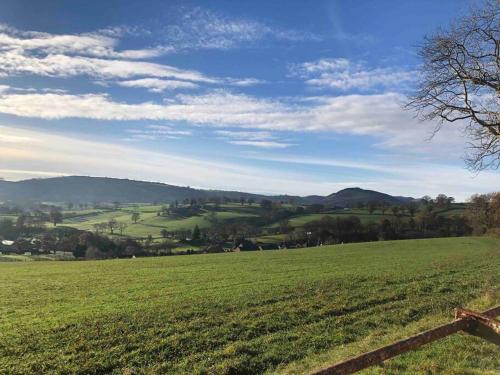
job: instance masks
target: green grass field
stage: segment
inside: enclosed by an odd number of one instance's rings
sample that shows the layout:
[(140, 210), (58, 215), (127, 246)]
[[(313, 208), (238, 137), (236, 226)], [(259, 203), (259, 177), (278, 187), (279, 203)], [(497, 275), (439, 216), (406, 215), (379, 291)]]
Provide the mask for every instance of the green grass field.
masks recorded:
[(5, 255), (7, 254), (0, 254), (0, 262), (22, 262), (43, 261), (48, 261), (69, 260), (73, 260), (75, 259), (72, 253), (67, 253), (69, 252), (63, 253), (59, 252), (56, 254), (51, 254), (31, 255), (11, 254)]
[[(390, 219), (394, 217), (391, 213), (387, 212), (383, 216), (381, 212), (373, 212), (371, 215), (367, 210), (359, 209), (352, 209), (348, 210), (340, 210), (333, 212), (329, 212), (314, 214), (306, 214), (291, 218), (289, 223), (294, 227), (300, 227), (307, 223), (312, 221), (319, 220), (324, 217), (327, 216), (335, 218), (337, 217), (346, 218), (350, 216), (356, 216), (365, 224), (369, 222), (378, 222), (384, 218)], [(276, 222), (273, 226), (277, 226), (280, 224)]]
[[(460, 306), (485, 309), (500, 303), (498, 289), (500, 278), (500, 242), (492, 238), (449, 238), (439, 239), (350, 244), (295, 250), (80, 262), (0, 262), (0, 374), (134, 374), (189, 373), (200, 374), (305, 373), (311, 370), (451, 320), (453, 308)], [(498, 348), (477, 338), (459, 334), (388, 362), (385, 366), (370, 369), (367, 373), (450, 374), (495, 374), (500, 366)]]
[[(305, 214), (293, 217), (289, 221), (291, 226), (296, 227), (302, 227), (307, 223), (312, 221), (319, 220), (324, 217), (327, 216), (334, 218), (338, 217), (343, 218), (354, 216), (358, 217), (363, 224), (371, 222), (377, 223), (384, 219), (394, 219), (395, 217), (390, 209), (387, 209), (383, 214), (380, 208), (371, 213), (366, 209), (351, 208), (353, 209), (340, 210), (336, 210), (332, 212), (328, 212), (313, 214)], [(465, 211), (464, 204), (456, 204), (451, 209), (439, 209), (435, 211), (438, 215), (446, 216), (463, 215)], [(410, 216), (408, 212), (405, 212), (403, 216), (403, 220), (409, 220)], [(274, 223), (268, 227), (278, 227), (280, 223)]]
[[(186, 230), (191, 230), (197, 225), (201, 228), (206, 228), (212, 225), (208, 219), (208, 213), (204, 213), (199, 215), (183, 218), (174, 218), (157, 216), (157, 212), (161, 209), (161, 206), (147, 205), (142, 205), (135, 207), (127, 207), (114, 210), (90, 210), (80, 215), (73, 215), (65, 219), (61, 225), (72, 227), (82, 230), (94, 231), (93, 224), (107, 222), (112, 219), (125, 223), (129, 226), (123, 232), (123, 236), (140, 237), (144, 238), (150, 235), (158, 239), (161, 235), (161, 230), (165, 228), (169, 231)], [(252, 211), (256, 208), (248, 207), (241, 207), (237, 205), (225, 207), (229, 211), (221, 211), (216, 213), (216, 219), (222, 222), (229, 220), (256, 216)], [(134, 211), (140, 212), (140, 220), (136, 223), (132, 223), (131, 216)]]
[[(73, 227), (82, 230), (94, 230), (93, 225), (97, 223), (102, 223), (114, 219), (120, 222), (127, 223), (128, 227), (124, 230), (123, 235), (134, 237), (146, 237), (151, 234), (155, 239), (161, 237), (161, 230), (165, 228), (169, 231), (184, 230), (191, 230), (197, 225), (201, 228), (206, 228), (212, 225), (207, 219), (208, 213), (185, 218), (174, 218), (157, 216), (157, 212), (161, 209), (161, 206), (147, 205), (139, 205), (136, 207), (126, 207), (115, 210), (86, 210), (80, 215), (76, 214), (66, 218), (61, 225)], [(392, 217), (391, 214), (386, 212), (385, 216), (380, 212), (376, 212), (369, 214), (367, 210), (361, 209), (352, 209), (348, 210), (339, 210), (332, 213), (310, 214), (306, 214), (294, 217), (290, 219), (290, 224), (295, 227), (299, 227), (310, 221), (321, 219), (324, 216), (341, 217), (345, 217), (353, 215), (358, 216), (365, 223), (371, 221), (379, 222), (382, 217)], [(219, 222), (242, 218), (249, 218), (257, 216), (259, 208), (257, 204), (251, 205), (227, 204), (219, 206), (223, 211), (216, 212), (216, 216)], [(136, 224), (132, 223), (131, 216), (134, 211), (140, 212), (141, 218)], [(277, 227), (280, 223), (276, 223), (268, 227)]]

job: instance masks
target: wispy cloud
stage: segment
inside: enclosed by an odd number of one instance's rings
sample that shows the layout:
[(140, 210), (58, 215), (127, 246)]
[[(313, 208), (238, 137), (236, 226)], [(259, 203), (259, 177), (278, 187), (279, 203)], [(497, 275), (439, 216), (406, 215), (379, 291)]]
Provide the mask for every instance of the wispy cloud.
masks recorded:
[[(2, 134), (21, 136), (39, 140), (39, 142), (21, 142), (0, 147), (0, 171), (4, 178), (22, 179), (39, 176), (71, 174), (128, 178), (164, 182), (179, 185), (187, 185), (204, 188), (249, 191), (260, 193), (283, 193), (283, 186), (287, 186), (290, 192), (305, 194), (311, 191), (334, 191), (349, 185), (351, 182), (334, 182), (326, 184), (312, 179), (304, 179), (302, 184), (293, 184), (303, 176), (296, 173), (288, 173), (283, 171), (245, 166), (233, 161), (199, 159), (177, 154), (154, 152), (131, 146), (126, 146), (110, 143), (91, 141), (9, 126), (2, 126)], [(87, 150), (94, 150), (90, 154)]]
[[(346, 18), (342, 16), (342, 7), (339, 5), (342, 3), (333, 1), (328, 3), (328, 9), (326, 15), (330, 22), (331, 32), (331, 37), (339, 41), (343, 42), (347, 44), (353, 44), (364, 45), (371, 44), (377, 41), (377, 39), (373, 34), (361, 33), (357, 31), (351, 30), (345, 27), (344, 22)], [(348, 23), (347, 26), (351, 26)]]
[(240, 86), (250, 86), (264, 83), (256, 78), (211, 77), (194, 70), (180, 69), (169, 65), (146, 61), (140, 61), (156, 57), (171, 51), (174, 47), (157, 47), (138, 50), (117, 50), (122, 32), (107, 33), (100, 31), (92, 33), (71, 35), (67, 34), (61, 35), (17, 30), (4, 25), (0, 29), (0, 76), (34, 75), (56, 77), (64, 77), (87, 76), (103, 81), (124, 80), (117, 83), (126, 87), (144, 87), (154, 92), (160, 92), (168, 89), (189, 88), (197, 88), (196, 84), (201, 84)]
[(154, 78), (143, 78), (134, 80), (120, 81), (116, 82), (118, 85), (126, 87), (134, 87), (145, 88), (149, 91), (154, 92), (161, 92), (169, 90), (184, 89), (191, 89), (198, 88), (199, 85), (192, 82), (187, 81), (173, 80), (169, 80)]
[(293, 146), (293, 144), (285, 143), (274, 141), (255, 141), (235, 140), (231, 140), (227, 142), (234, 145), (247, 146), (263, 148), (286, 148), (292, 146)]
[[(345, 169), (376, 172), (377, 182), (369, 183), (370, 188), (396, 195), (402, 195), (400, 191), (405, 191), (408, 196), (418, 197), (429, 194), (435, 196), (441, 193), (449, 194), (463, 201), (479, 191), (486, 193), (496, 189), (494, 181), (500, 182), (500, 174), (486, 171), (482, 174), (476, 175), (459, 166), (440, 163), (429, 164), (424, 161), (416, 159), (410, 160), (402, 165), (399, 159), (389, 158), (371, 161), (363, 161), (355, 160), (322, 158), (306, 156), (288, 155), (277, 156), (269, 155), (252, 155), (247, 158), (258, 160), (271, 161), (286, 164), (293, 164), (308, 165), (326, 168)], [(455, 183), (459, 180), (460, 184)]]
[(266, 81), (258, 79), (252, 78), (244, 78), (240, 79), (228, 78), (226, 81), (228, 85), (243, 87), (246, 87), (259, 85), (267, 83)]
[(231, 144), (243, 146), (248, 146), (262, 148), (286, 148), (294, 145), (294, 144), (282, 141), (275, 135), (270, 132), (266, 131), (245, 131), (223, 130), (217, 130), (215, 133), (222, 139)]
[(394, 168), (394, 164), (385, 164), (355, 160), (339, 159), (326, 158), (310, 157), (302, 155), (298, 156), (294, 155), (252, 155), (246, 156), (250, 159), (276, 162), (290, 164), (298, 164), (319, 166), (326, 167), (353, 169), (389, 174), (405, 170), (404, 168)]
[[(0, 144), (12, 144), (19, 143), (34, 142), (37, 140), (32, 138), (24, 136), (21, 136), (13, 134), (0, 134)], [(2, 129), (1, 125), (0, 127), (0, 131)]]
[(343, 160), (339, 163), (348, 168), (369, 168), (376, 171), (384, 167), (387, 173), (374, 179), (361, 174), (341, 177), (335, 172), (338, 161), (321, 159), (295, 155), (291, 158), (283, 157), (279, 162), (288, 163), (303, 163), (332, 168), (327, 178), (316, 175), (310, 171), (285, 172), (283, 167), (252, 167), (239, 163), (236, 157), (228, 161), (199, 159), (173, 154), (154, 152), (132, 146), (128, 147), (112, 143), (91, 141), (58, 135), (44, 131), (28, 130), (13, 126), (0, 126), (0, 133), (11, 140), (15, 137), (23, 138), (0, 144), (0, 174), (7, 179), (16, 179), (76, 174), (81, 175), (106, 176), (158, 181), (180, 185), (186, 185), (209, 188), (280, 194), (286, 193), (303, 195), (316, 194), (328, 194), (347, 187), (358, 186), (382, 191), (396, 195), (406, 194), (417, 197), (427, 194), (436, 195), (442, 192), (462, 200), (474, 193), (492, 191), (500, 185), (500, 174), (486, 171), (475, 177), (461, 167), (442, 164), (411, 163), (405, 169), (398, 164), (398, 160), (382, 163)]
[(214, 132), (220, 136), (224, 138), (244, 140), (260, 141), (265, 140), (276, 139), (275, 135), (268, 131), (245, 131), (223, 130), (218, 130)]
[(8, 51), (20, 53), (42, 53), (46, 55), (57, 54), (74, 54), (90, 56), (131, 59), (145, 59), (159, 56), (168, 52), (170, 49), (166, 47), (158, 47), (134, 50), (116, 50), (119, 43), (118, 35), (123, 35), (123, 32), (100, 32), (77, 34), (53, 34), (41, 32), (19, 30), (6, 25), (0, 25), (0, 50), (5, 52)]
[(17, 51), (8, 51), (0, 54), (0, 73), (7, 75), (21, 75), (28, 74), (46, 76), (69, 77), (83, 75), (105, 79), (121, 79), (142, 76), (161, 78), (168, 78), (198, 82), (213, 83), (219, 82), (217, 78), (208, 77), (199, 72), (180, 69), (167, 65), (141, 61), (134, 61), (114, 59), (108, 59), (80, 56), (72, 56), (60, 54), (53, 54), (41, 57), (32, 55), (26, 55)]
[(394, 88), (415, 80), (417, 74), (413, 71), (395, 67), (371, 68), (360, 62), (353, 62), (344, 58), (324, 58), (315, 61), (292, 65), (290, 68), (291, 74), (305, 80), (306, 84), (318, 87), (346, 90), (352, 89), (367, 90), (377, 88)]
[(147, 125), (139, 129), (127, 129), (126, 131), (130, 136), (123, 140), (132, 141), (141, 141), (145, 140), (154, 141), (158, 141), (170, 139), (177, 139), (183, 137), (192, 135), (192, 132), (189, 130), (181, 130), (175, 129), (169, 126), (161, 125)]
[(277, 28), (254, 20), (230, 17), (198, 7), (190, 10), (183, 9), (182, 13), (165, 28), (164, 35), (165, 43), (172, 46), (178, 51), (205, 49), (213, 49), (226, 50), (232, 48), (253, 46), (255, 42), (261, 42), (265, 40), (298, 41), (316, 41), (321, 40), (320, 36), (306, 31), (290, 30)]

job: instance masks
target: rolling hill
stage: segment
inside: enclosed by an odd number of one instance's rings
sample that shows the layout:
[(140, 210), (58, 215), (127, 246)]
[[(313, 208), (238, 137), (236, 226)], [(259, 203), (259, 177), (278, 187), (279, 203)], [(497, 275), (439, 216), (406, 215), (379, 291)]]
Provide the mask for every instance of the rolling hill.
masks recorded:
[(185, 199), (215, 197), (227, 197), (233, 199), (246, 198), (252, 198), (256, 201), (266, 198), (275, 201), (288, 201), (292, 200), (297, 203), (306, 204), (318, 203), (330, 206), (347, 207), (352, 207), (361, 202), (366, 203), (370, 201), (383, 202), (387, 204), (399, 204), (407, 202), (413, 198), (397, 197), (375, 191), (358, 188), (348, 188), (325, 197), (319, 195), (303, 197), (283, 195), (271, 196), (233, 191), (209, 190), (196, 189), (189, 187), (178, 186), (155, 182), (139, 181), (123, 179), (100, 177), (73, 176), (39, 179), (32, 179), (20, 181), (0, 181), (0, 201), (9, 201), (54, 202), (69, 202), (78, 203), (101, 202), (144, 203), (181, 201)]
[(366, 203), (372, 201), (388, 204), (396, 204), (412, 200), (412, 198), (402, 197), (397, 197), (371, 190), (366, 190), (356, 187), (354, 188), (350, 188), (344, 189), (338, 192), (325, 197), (326, 204), (331, 206), (354, 207), (360, 202)]

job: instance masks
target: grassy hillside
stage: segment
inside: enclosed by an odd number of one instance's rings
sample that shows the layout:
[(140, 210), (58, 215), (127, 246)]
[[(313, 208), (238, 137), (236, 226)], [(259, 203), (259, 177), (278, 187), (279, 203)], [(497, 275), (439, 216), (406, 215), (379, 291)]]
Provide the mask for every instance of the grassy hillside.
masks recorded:
[[(157, 205), (141, 205), (134, 207), (127, 207), (114, 210), (89, 210), (81, 214), (77, 212), (63, 221), (62, 225), (84, 230), (94, 231), (93, 225), (97, 223), (102, 223), (114, 219), (120, 222), (127, 223), (128, 227), (123, 232), (123, 236), (140, 237), (146, 237), (151, 234), (154, 237), (161, 237), (160, 231), (164, 228), (170, 231), (183, 230), (191, 230), (197, 225), (201, 228), (209, 227), (211, 224), (208, 218), (208, 212), (197, 215), (184, 218), (180, 217), (172, 218), (170, 217), (158, 216), (157, 213), (162, 207)], [(220, 207), (228, 211), (221, 211), (216, 213), (215, 218), (221, 222), (234, 219), (252, 217), (257, 216), (252, 211), (252, 207), (241, 208), (237, 204)], [(131, 216), (134, 211), (140, 212), (140, 218), (137, 223), (132, 223)]]
[[(214, 373), (237, 374), (272, 372), (301, 373), (450, 320), (452, 308), (462, 306), (483, 309), (500, 303), (496, 290), (500, 284), (500, 243), (493, 238), (450, 238), (440, 239), (353, 244), (296, 250), (82, 262), (36, 262), (0, 263), (0, 373), (11, 374), (113, 373), (120, 374), (147, 373)], [(473, 337), (458, 335), (387, 363), (384, 370), (373, 368), (368, 373), (494, 373), (498, 366), (498, 348)]]
[[(326, 212), (311, 214), (304, 214), (295, 216), (290, 219), (290, 225), (294, 227), (300, 227), (307, 223), (312, 221), (319, 220), (325, 216), (336, 217), (341, 217), (346, 218), (350, 216), (358, 216), (362, 223), (374, 222), (378, 222), (385, 218), (393, 218), (394, 216), (387, 210), (384, 215), (380, 210), (376, 210), (372, 213), (370, 213), (365, 209), (341, 209), (339, 210), (335, 210), (331, 212)], [(280, 223), (276, 223), (271, 226), (277, 227)]]

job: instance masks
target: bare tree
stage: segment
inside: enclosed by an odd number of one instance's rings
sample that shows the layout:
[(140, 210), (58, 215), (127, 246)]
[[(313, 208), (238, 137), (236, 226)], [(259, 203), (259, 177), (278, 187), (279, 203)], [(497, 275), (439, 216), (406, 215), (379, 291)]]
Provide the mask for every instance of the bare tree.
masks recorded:
[(418, 88), (406, 107), (415, 110), (422, 120), (439, 120), (438, 131), (444, 122), (457, 123), (465, 123), (470, 140), (470, 147), (465, 159), (468, 168), (478, 171), (487, 168), (498, 168), (500, 164), (500, 0), (489, 0), (482, 9), (472, 9), (470, 14), (458, 20), (447, 30), (440, 30), (433, 35), (425, 38), (424, 42), (420, 49), (419, 54), (423, 61)]
[(127, 224), (123, 222), (118, 222), (117, 227), (120, 233), (120, 235), (123, 235), (124, 230), (128, 227), (128, 224)]
[(369, 214), (374, 214), (372, 213), (376, 210), (377, 206), (377, 203), (372, 201), (370, 201), (369, 203), (368, 201), (367, 207)]
[(140, 218), (140, 213), (138, 212), (133, 212), (131, 218), (135, 225), (137, 222)]
[(108, 226), (108, 228), (111, 234), (114, 234), (114, 230), (117, 228), (118, 222), (113, 218), (109, 220), (107, 224)]
[(101, 223), (96, 223), (91, 226), (95, 229), (94, 230), (96, 235), (98, 235), (101, 229)]
[(63, 215), (60, 209), (58, 208), (54, 208), (49, 212), (49, 216), (50, 220), (53, 224), (55, 226), (59, 223), (61, 223), (63, 219)]

